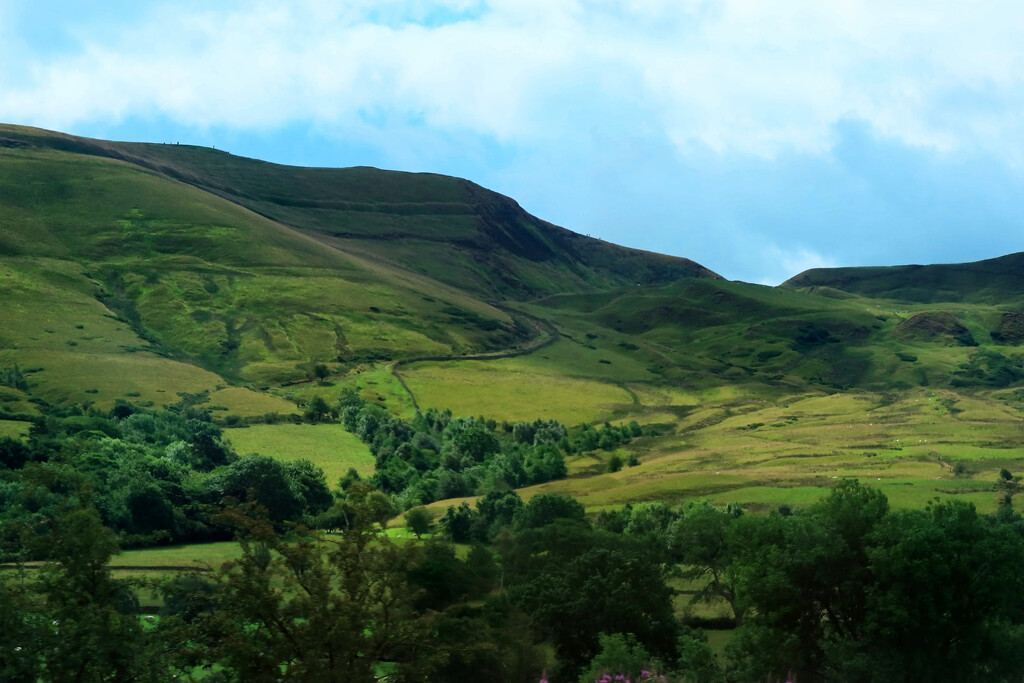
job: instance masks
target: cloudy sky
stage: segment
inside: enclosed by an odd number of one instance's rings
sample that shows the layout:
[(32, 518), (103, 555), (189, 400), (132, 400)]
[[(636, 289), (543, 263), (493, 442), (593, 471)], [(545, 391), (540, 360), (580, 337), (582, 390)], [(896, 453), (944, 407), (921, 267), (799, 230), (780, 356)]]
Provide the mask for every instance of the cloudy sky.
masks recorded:
[(280, 163), (323, 166), (363, 165), (457, 175), (512, 196), (534, 214), (565, 227), (622, 244), (691, 258), (731, 279), (775, 284), (809, 267), (972, 261), (1024, 250), (1024, 4), (1017, 0), (486, 0), (91, 1), (0, 0), (0, 120), (108, 139), (202, 144)]

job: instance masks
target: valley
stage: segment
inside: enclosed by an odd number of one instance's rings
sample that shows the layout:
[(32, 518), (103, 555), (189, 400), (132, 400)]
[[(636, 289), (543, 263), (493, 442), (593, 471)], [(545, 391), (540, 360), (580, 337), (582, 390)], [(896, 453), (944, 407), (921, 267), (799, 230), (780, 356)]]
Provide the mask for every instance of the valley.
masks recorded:
[[(1, 388), (0, 415), (28, 420), (48, 405), (107, 410), (119, 400), (156, 408), (176, 402), (180, 393), (208, 392), (212, 412), (252, 453), (260, 450), (248, 433), (322, 428), (272, 422), (295, 420), (316, 396), (332, 405), (343, 387), (354, 389), (399, 417), (412, 418), (417, 406), (508, 422), (553, 418), (568, 425), (640, 422), (651, 434), (617, 452), (598, 451), (569, 458), (570, 477), (537, 488), (579, 496), (591, 510), (649, 499), (673, 503), (696, 497), (760, 508), (804, 503), (829, 487), (833, 478), (855, 476), (883, 488), (895, 504), (919, 508), (934, 496), (957, 496), (991, 512), (997, 503), (996, 473), (1021, 461), (1024, 371), (1017, 347), (1020, 287), (1011, 256), (957, 269), (951, 266), (811, 271), (775, 288), (726, 281), (693, 262), (629, 250), (575, 235), (525, 214), (512, 201), (457, 179), (363, 169), (289, 169), (199, 148), (88, 140), (4, 125), (0, 183), (0, 286), (5, 310), (0, 339), (0, 365), (23, 370), (29, 389)], [(639, 465), (611, 473), (603, 471), (611, 456), (637, 456)], [(5, 433), (20, 433), (17, 419), (2, 422)]]

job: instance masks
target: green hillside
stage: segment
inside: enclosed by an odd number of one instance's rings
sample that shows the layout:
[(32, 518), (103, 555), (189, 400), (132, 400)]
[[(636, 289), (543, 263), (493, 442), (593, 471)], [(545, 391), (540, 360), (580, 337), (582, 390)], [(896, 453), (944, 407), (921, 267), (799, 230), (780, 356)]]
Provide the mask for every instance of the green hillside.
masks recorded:
[[(167, 367), (167, 389), (194, 390), (200, 385), (212, 388), (226, 380), (263, 384), (306, 378), (310, 363), (344, 364), (414, 355), (446, 355), (513, 346), (530, 335), (530, 329), (479, 299), (408, 271), (332, 248), (219, 197), (123, 161), (12, 143), (0, 148), (0, 288), (6, 308), (0, 360), (44, 368), (36, 374), (37, 386), (48, 387), (69, 377), (63, 362), (39, 357), (91, 358), (91, 375), (123, 377), (129, 393), (140, 389), (116, 367), (119, 362)], [(181, 380), (197, 370), (182, 371), (179, 360), (216, 373), (203, 381)], [(91, 400), (108, 404), (121, 395), (94, 386)], [(71, 395), (55, 391), (46, 397), (64, 401)]]
[(1019, 310), (1024, 303), (1024, 252), (972, 263), (898, 266), (888, 267), (824, 268), (808, 270), (788, 280), (783, 286), (798, 288), (832, 288), (869, 297), (919, 303), (964, 302), (1006, 306)]
[(510, 199), (465, 180), (427, 173), (414, 174), (366, 168), (327, 169), (287, 167), (193, 146), (96, 141), (22, 127), (0, 126), (0, 134), (16, 145), (21, 144), (121, 160), (225, 198), (273, 220), (309, 234), (334, 247), (387, 260), (440, 281), (485, 297), (520, 298), (560, 292), (590, 290), (616, 285), (659, 283), (690, 276), (717, 277), (714, 273), (689, 260), (624, 248), (577, 234), (531, 216)]

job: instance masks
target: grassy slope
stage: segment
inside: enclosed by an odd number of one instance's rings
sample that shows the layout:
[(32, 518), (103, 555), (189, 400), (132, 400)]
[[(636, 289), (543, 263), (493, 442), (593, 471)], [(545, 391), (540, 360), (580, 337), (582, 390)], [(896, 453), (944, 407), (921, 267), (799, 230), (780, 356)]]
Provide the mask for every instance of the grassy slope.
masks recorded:
[(326, 169), (286, 167), (192, 146), (107, 142), (18, 127), (0, 126), (0, 136), (41, 146), (122, 159), (221, 196), (286, 225), (293, 226), (339, 246), (391, 262), (478, 295), (503, 298), (517, 298), (630, 283), (662, 282), (685, 276), (718, 276), (689, 260), (628, 249), (573, 233), (528, 215), (514, 201), (464, 180), (433, 174), (399, 173), (370, 168)]
[(332, 486), (353, 467), (364, 477), (372, 476), (374, 469), (374, 458), (365, 444), (338, 424), (328, 424), (312, 425), (280, 424), (276, 425), (256, 425), (251, 427), (227, 430), (226, 435), (237, 452), (245, 455), (256, 453), (284, 460), (306, 459), (312, 462), (324, 471), (328, 484)]
[(261, 383), (303, 378), (309, 363), (377, 357), (460, 353), (510, 345), (514, 330), (508, 315), (456, 290), (388, 266), (343, 253), (210, 194), (119, 161), (40, 148), (0, 148), (0, 290), (6, 306), (5, 324), (0, 333), (0, 362), (45, 368), (33, 381), (41, 396), (50, 400), (108, 404), (123, 395), (143, 394), (142, 401), (173, 402), (176, 392), (212, 389), (226, 383), (217, 375)]
[[(554, 321), (562, 333), (560, 342), (528, 357), (485, 363), (418, 364), (402, 369), (423, 403), (453, 402), (500, 419), (520, 419), (528, 400), (518, 396), (530, 386), (552, 416), (573, 423), (583, 413), (593, 422), (637, 420), (662, 432), (619, 454), (637, 453), (643, 464), (611, 475), (603, 472), (612, 453), (597, 452), (570, 461), (570, 479), (523, 491), (559, 491), (580, 497), (592, 509), (642, 500), (676, 501), (693, 496), (760, 508), (814, 501), (838, 477), (855, 476), (882, 487), (896, 505), (922, 507), (934, 496), (954, 495), (993, 510), (999, 494), (993, 487), (1000, 467), (1018, 472), (1024, 451), (1019, 445), (1024, 404), (1018, 389), (968, 390), (951, 388), (952, 372), (979, 349), (957, 345), (944, 336), (907, 337), (900, 332), (906, 321), (935, 307), (899, 305), (857, 297), (825, 297), (798, 291), (707, 280), (675, 283), (658, 288), (616, 290), (594, 297), (555, 296), (535, 303), (529, 310)], [(940, 306), (954, 311), (979, 340), (987, 339), (994, 311), (977, 303)], [(987, 340), (981, 347), (1012, 355), (1016, 351)], [(616, 401), (594, 387), (624, 392)], [(829, 333), (826, 340), (806, 332), (809, 326)]]
[(1024, 302), (1024, 280), (1020, 277), (1024, 269), (1024, 252), (978, 262), (957, 264), (911, 265), (891, 267), (828, 268), (809, 270), (790, 279), (783, 286), (799, 288), (827, 287), (872, 297), (921, 303), (954, 302), (967, 302), (997, 305), (1019, 311)]

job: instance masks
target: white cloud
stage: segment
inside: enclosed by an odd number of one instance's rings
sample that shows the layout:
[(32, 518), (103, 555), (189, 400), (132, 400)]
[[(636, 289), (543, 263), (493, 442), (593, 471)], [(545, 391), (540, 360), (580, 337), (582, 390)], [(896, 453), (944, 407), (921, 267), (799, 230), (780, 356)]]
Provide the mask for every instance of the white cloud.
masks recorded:
[(793, 247), (786, 249), (773, 245), (763, 250), (759, 260), (764, 264), (764, 270), (772, 274), (762, 277), (757, 284), (775, 286), (807, 270), (814, 268), (831, 268), (840, 265), (833, 259), (825, 256), (805, 247)]
[(587, 135), (630, 119), (633, 125), (662, 133), (684, 150), (691, 146), (770, 157), (788, 151), (819, 153), (830, 149), (834, 122), (848, 116), (868, 121), (881, 133), (908, 144), (947, 150), (966, 147), (993, 151), (1008, 159), (1024, 159), (1021, 113), (1024, 109), (1024, 6), (1014, 0), (982, 0), (969, 6), (950, 0), (916, 0), (894, 4), (885, 0), (790, 0), (784, 4), (748, 0), (632, 0), (624, 5), (610, 0), (447, 0), (355, 0), (346, 3), (306, 0), (302, 2), (238, 4), (219, 10), (164, 5), (125, 25), (102, 32), (114, 39), (92, 43), (87, 31), (79, 34), (82, 49), (72, 54), (26, 54), (0, 71), (0, 119), (68, 129), (87, 121), (160, 113), (185, 125), (269, 128), (300, 120), (345, 128), (364, 118), (418, 120), (429, 126), (484, 135), (511, 143)]

